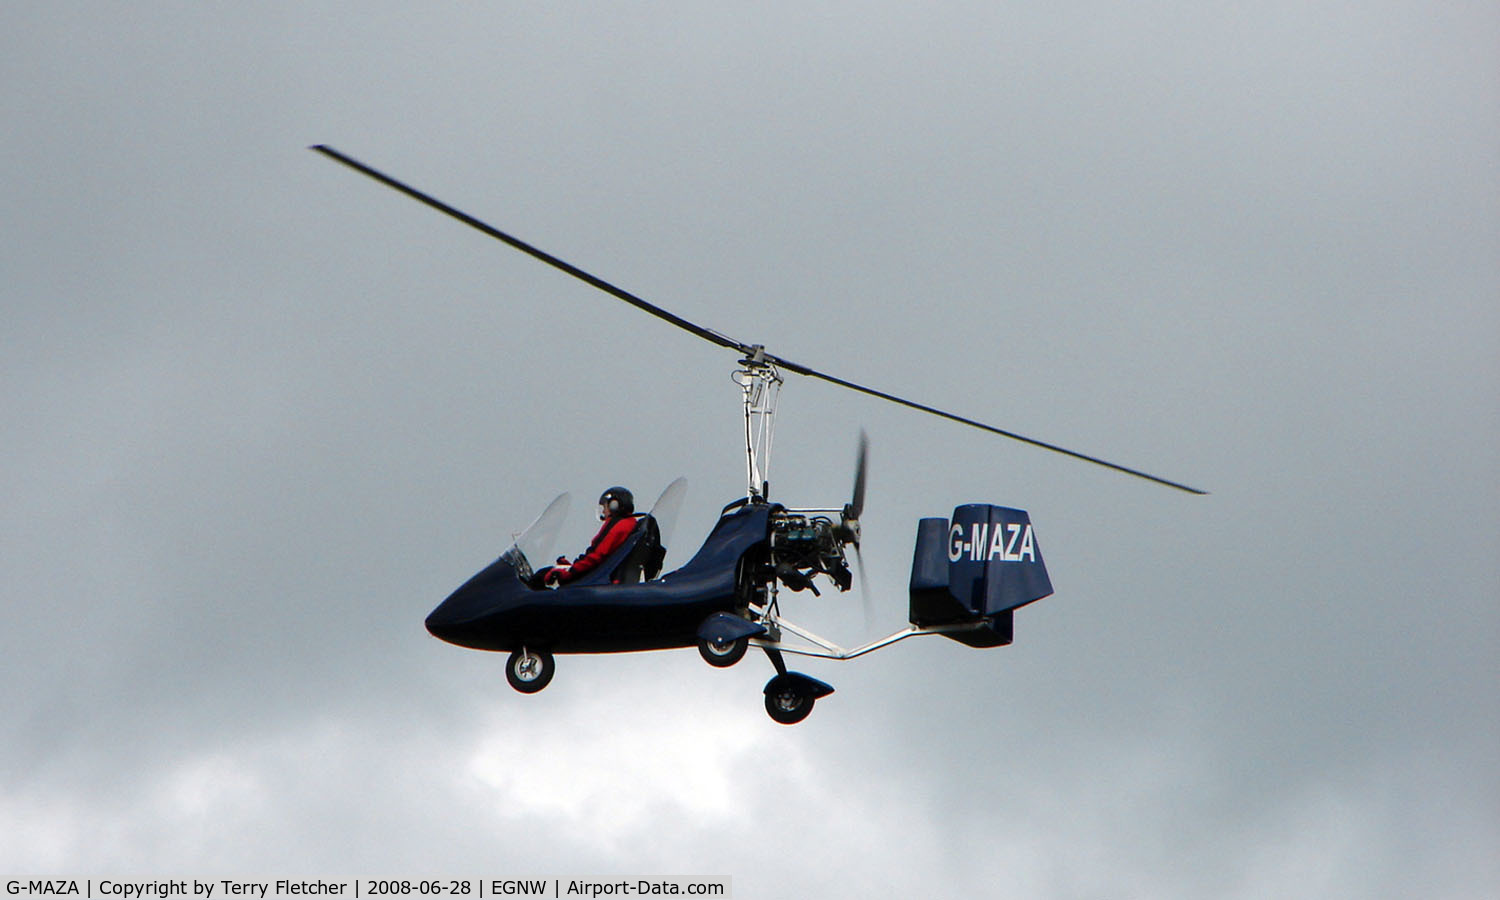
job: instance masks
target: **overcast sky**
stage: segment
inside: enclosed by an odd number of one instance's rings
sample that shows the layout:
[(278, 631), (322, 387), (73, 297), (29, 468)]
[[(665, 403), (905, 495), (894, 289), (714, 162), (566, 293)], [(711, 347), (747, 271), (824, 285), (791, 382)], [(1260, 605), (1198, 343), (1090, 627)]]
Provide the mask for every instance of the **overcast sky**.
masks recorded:
[[(426, 4), (10, 3), (0, 11), (0, 592), (0, 877), (732, 877), (736, 896), (1493, 897), (1500, 893), (1500, 459), (1500, 11), (1491, 3)], [(917, 638), (852, 662), (797, 663), (838, 689), (799, 727), (776, 726), (763, 712), (764, 658), (713, 671), (693, 651), (560, 659), (552, 687), (532, 697), (508, 689), (501, 657), (436, 642), (421, 619), (562, 490), (574, 492), (564, 551), (586, 544), (593, 496), (616, 482), (649, 499), (680, 474), (691, 483), (668, 564), (683, 562), (744, 482), (734, 358), (306, 150), (325, 141), (690, 319), (828, 372), (1211, 490), (1195, 498), (789, 375), (771, 473), (774, 496), (804, 506), (845, 501), (860, 427), (873, 441), (865, 546), (874, 624), (856, 596), (790, 597), (785, 612), (848, 645), (901, 627), (916, 520), (982, 501), (1029, 509), (1057, 594), (1018, 613), (1014, 646), (980, 652), (940, 638)]]

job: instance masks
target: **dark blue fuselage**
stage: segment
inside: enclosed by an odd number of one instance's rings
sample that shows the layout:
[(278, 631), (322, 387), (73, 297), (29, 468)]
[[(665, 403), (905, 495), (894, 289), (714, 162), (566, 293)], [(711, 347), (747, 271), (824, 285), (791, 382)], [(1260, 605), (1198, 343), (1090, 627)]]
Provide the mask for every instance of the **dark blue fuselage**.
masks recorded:
[(609, 575), (634, 547), (634, 538), (582, 580), (553, 590), (532, 588), (520, 579), (512, 562), (504, 555), (452, 593), (425, 619), (428, 632), (447, 642), (476, 649), (515, 652), (523, 647), (560, 653), (599, 653), (677, 648), (696, 645), (699, 625), (712, 614), (732, 611), (744, 602), (740, 596), (741, 562), (752, 550), (763, 555), (768, 533), (769, 506), (757, 503), (726, 511), (694, 557), (680, 569), (643, 584), (611, 584)]

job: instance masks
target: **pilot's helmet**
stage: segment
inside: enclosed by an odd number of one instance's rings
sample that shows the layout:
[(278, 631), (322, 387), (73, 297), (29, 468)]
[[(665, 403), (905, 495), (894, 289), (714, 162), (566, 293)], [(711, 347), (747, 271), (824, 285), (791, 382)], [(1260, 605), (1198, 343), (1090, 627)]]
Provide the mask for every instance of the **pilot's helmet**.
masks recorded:
[(599, 498), (599, 515), (600, 519), (630, 516), (634, 513), (633, 496), (629, 490), (623, 487), (615, 486), (606, 490)]

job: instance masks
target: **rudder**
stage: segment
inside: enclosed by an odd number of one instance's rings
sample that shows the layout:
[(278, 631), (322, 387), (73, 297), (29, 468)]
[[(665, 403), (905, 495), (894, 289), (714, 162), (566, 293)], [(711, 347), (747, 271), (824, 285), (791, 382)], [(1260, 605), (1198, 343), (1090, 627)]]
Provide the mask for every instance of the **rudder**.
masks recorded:
[(975, 630), (950, 634), (953, 639), (975, 646), (997, 646), (1011, 642), (1012, 611), (1051, 594), (1053, 590), (1027, 511), (987, 504), (968, 504), (956, 507), (951, 520), (930, 517), (920, 520), (910, 583), (910, 622), (919, 627), (972, 623), (983, 625)]

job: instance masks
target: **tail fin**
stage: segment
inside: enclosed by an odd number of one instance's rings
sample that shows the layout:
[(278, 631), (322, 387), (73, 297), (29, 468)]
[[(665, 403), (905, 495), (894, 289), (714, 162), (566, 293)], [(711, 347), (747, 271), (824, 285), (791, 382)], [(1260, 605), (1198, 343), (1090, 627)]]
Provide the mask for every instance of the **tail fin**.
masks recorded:
[(1011, 612), (1054, 592), (1026, 511), (984, 504), (968, 504), (955, 508), (952, 519), (930, 518), (920, 520), (910, 584), (910, 622), (921, 627), (965, 623), (983, 623), (985, 627), (971, 632), (958, 632), (948, 636), (974, 646), (995, 646), (1011, 642)]

